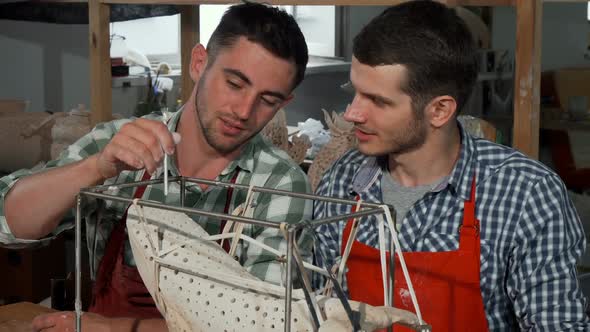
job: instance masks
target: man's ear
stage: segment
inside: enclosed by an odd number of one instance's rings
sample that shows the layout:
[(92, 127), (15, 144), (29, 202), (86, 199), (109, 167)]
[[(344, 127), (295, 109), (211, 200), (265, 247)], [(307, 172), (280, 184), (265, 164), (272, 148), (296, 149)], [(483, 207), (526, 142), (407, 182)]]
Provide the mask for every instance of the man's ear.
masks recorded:
[(455, 116), (457, 109), (457, 105), (456, 101), (453, 97), (446, 95), (436, 97), (430, 101), (425, 110), (427, 118), (429, 122), (433, 127), (438, 128), (442, 127), (450, 121)]
[(191, 79), (196, 83), (198, 82), (207, 65), (208, 58), (207, 51), (202, 44), (198, 43), (193, 48), (191, 52), (190, 73)]

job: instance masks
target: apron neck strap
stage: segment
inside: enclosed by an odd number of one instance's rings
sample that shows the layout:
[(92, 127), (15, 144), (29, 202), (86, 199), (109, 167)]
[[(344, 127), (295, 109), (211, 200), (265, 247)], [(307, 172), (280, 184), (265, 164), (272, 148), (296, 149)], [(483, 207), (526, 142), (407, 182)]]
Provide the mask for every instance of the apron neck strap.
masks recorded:
[[(136, 199), (141, 199), (145, 191), (147, 186), (145, 185), (143, 185), (137, 188), (133, 198)], [(149, 180), (151, 176), (148, 172), (144, 170), (141, 180), (141, 181), (145, 181)]]
[(464, 207), (463, 222), (462, 227), (476, 227), (475, 205), (476, 199), (476, 177), (474, 173), (471, 184), (471, 188), (470, 199), (464, 202)]
[[(228, 214), (231, 201), (233, 195), (233, 191), (234, 187), (228, 187), (227, 192), (226, 201), (224, 211), (225, 214)], [(237, 178), (239, 174), (239, 170), (236, 169), (236, 170), (230, 181), (231, 184), (235, 184), (237, 180)]]

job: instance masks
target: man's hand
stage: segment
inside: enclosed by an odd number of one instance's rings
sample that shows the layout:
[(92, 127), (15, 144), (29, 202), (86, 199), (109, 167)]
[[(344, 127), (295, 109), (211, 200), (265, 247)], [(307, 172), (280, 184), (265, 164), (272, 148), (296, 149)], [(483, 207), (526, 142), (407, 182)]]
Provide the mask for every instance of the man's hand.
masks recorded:
[[(165, 319), (160, 318), (145, 319), (129, 318), (108, 318), (97, 314), (84, 312), (82, 316), (81, 326), (83, 332), (168, 332)], [(31, 330), (34, 332), (75, 332), (75, 312), (56, 312), (58, 313), (44, 314), (36, 317), (31, 324)]]
[[(98, 170), (101, 176), (106, 179), (116, 176), (123, 170), (135, 170), (145, 168), (150, 175), (155, 171), (164, 157), (164, 153), (173, 154), (175, 149), (175, 138), (164, 123), (158, 121), (146, 119), (138, 119), (122, 126), (121, 130), (115, 135), (104, 149), (99, 153), (96, 161)], [(180, 140), (178, 134), (174, 134), (177, 143)]]
[[(75, 312), (58, 312), (53, 313), (40, 315), (34, 318), (31, 325), (34, 332), (75, 332)], [(111, 319), (92, 313), (83, 313), (82, 318), (82, 327), (83, 331), (94, 332), (111, 332)]]

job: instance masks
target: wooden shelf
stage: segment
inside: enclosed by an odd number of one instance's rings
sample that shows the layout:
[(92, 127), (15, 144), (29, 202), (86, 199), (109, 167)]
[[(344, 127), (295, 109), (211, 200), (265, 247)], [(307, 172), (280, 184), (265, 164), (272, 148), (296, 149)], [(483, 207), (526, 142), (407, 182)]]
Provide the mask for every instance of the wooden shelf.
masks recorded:
[[(408, 0), (320, 0), (270, 0), (264, 2), (273, 5), (331, 5), (354, 6), (391, 5), (405, 2)], [(215, 4), (234, 4), (243, 2), (238, 0), (100, 0), (101, 3), (110, 4), (163, 4), (186, 5)], [(515, 0), (440, 0), (439, 2), (444, 3), (450, 6), (512, 6)], [(73, 0), (64, 0), (68, 2)]]
[[(516, 6), (516, 64), (515, 68), (514, 99), (513, 147), (533, 158), (538, 158), (538, 146), (540, 110), (540, 71), (542, 11), (543, 2), (566, 2), (558, 0), (547, 1), (539, 0), (440, 0), (450, 6)], [(181, 67), (186, 69), (190, 62), (190, 51), (199, 38), (198, 23), (198, 4), (229, 4), (241, 2), (236, 0), (93, 0), (89, 0), (89, 25), (91, 100), (91, 120), (93, 124), (110, 120), (112, 116), (111, 80), (109, 54), (109, 4), (172, 4), (181, 5)], [(402, 0), (269, 0), (268, 3), (278, 5), (393, 5), (406, 1)], [(182, 99), (187, 100), (194, 84), (186, 72), (182, 78)], [(567, 2), (582, 2), (577, 0)]]
[[(359, 6), (382, 5), (394, 5), (408, 0), (370, 0), (366, 1), (354, 0), (316, 0), (272, 0), (264, 2), (275, 5), (340, 5)], [(101, 0), (100, 3), (111, 4), (172, 4), (183, 5), (214, 4), (234, 4), (242, 2), (238, 0), (175, 0)], [(439, 0), (439, 2), (452, 6), (514, 6), (515, 2), (520, 0)], [(52, 3), (85, 3), (89, 1), (85, 0), (33, 0), (33, 2)], [(589, 0), (543, 0), (542, 3), (587, 3)]]

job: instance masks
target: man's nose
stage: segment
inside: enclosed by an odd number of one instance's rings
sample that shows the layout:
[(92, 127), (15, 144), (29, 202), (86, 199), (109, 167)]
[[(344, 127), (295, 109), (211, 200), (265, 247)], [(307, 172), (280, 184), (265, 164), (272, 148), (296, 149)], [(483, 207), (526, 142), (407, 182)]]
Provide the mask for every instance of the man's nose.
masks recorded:
[(365, 113), (362, 106), (358, 101), (358, 99), (356, 95), (351, 104), (348, 105), (346, 110), (344, 114), (344, 119), (347, 121), (357, 123), (361, 123), (366, 121), (366, 118)]
[(233, 109), (234, 114), (241, 120), (244, 121), (248, 120), (253, 112), (256, 106), (256, 102), (257, 98), (254, 94), (253, 96), (246, 96), (240, 101), (238, 105), (236, 105)]

